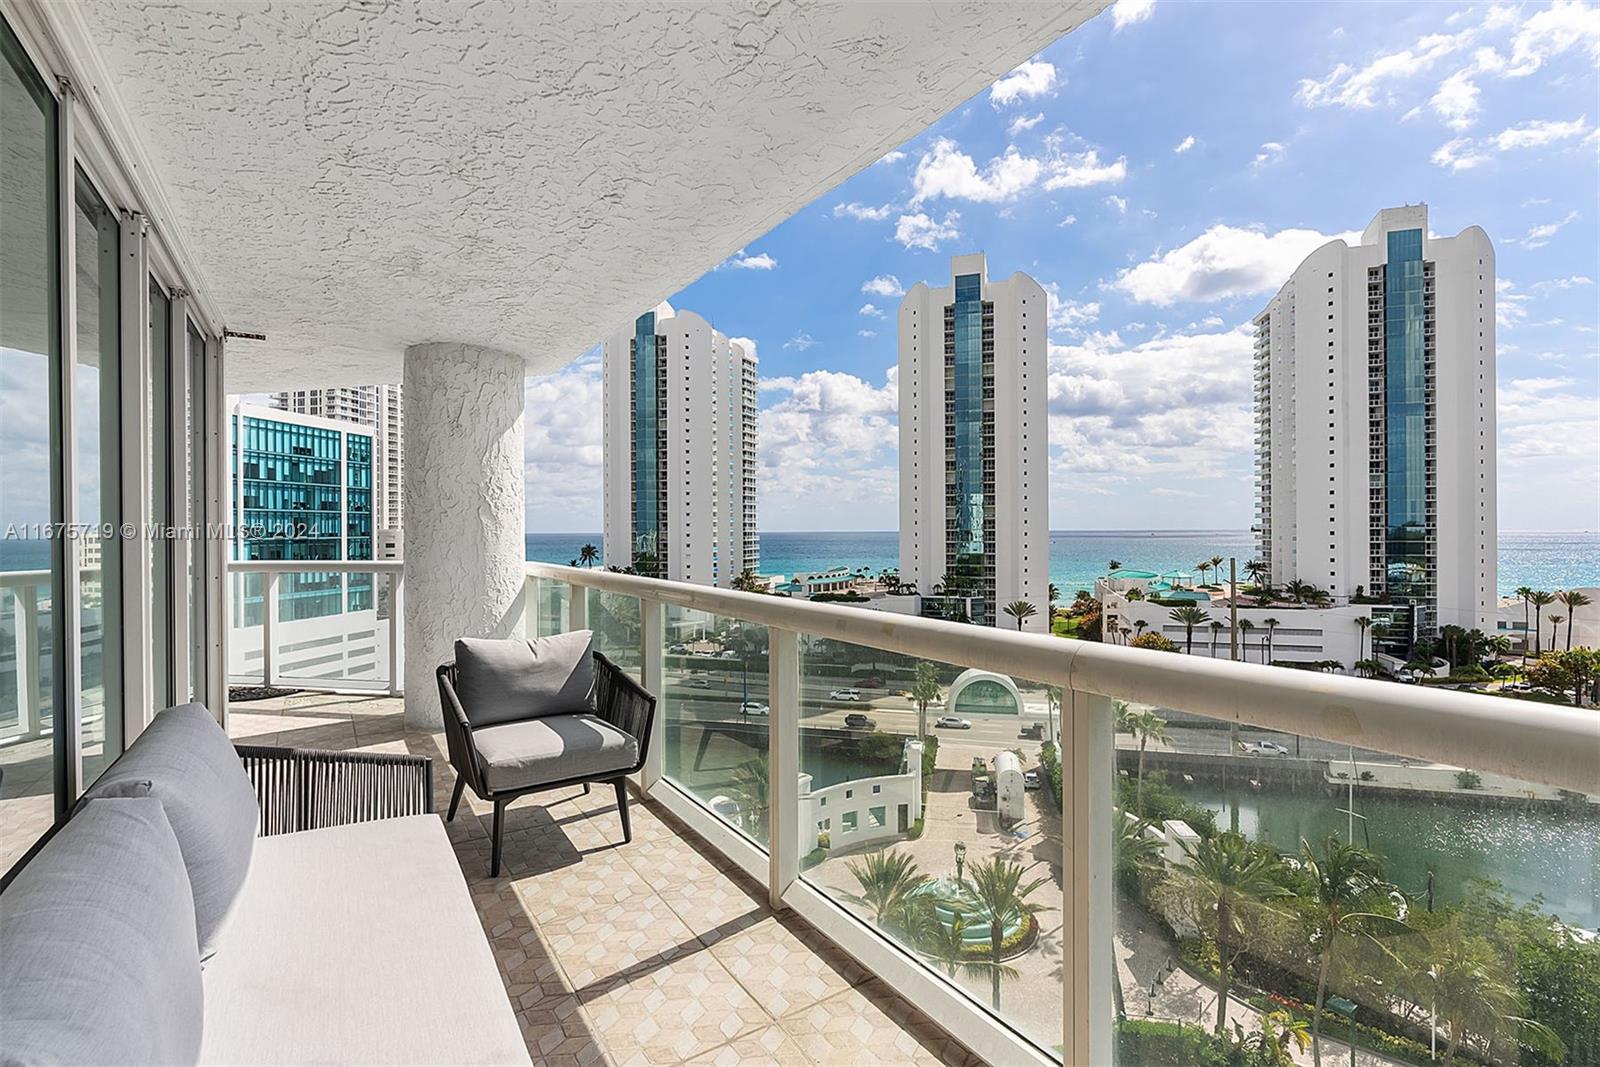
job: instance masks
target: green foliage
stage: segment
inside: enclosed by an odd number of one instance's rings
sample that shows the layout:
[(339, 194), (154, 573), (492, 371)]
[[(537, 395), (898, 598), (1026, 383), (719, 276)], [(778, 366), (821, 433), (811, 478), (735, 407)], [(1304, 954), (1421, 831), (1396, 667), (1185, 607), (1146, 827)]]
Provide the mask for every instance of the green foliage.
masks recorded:
[(1176, 644), (1162, 634), (1152, 631), (1147, 631), (1134, 638), (1130, 643), (1132, 647), (1163, 652), (1177, 652), (1178, 648)]
[[(1213, 836), (1218, 832), (1215, 813), (1181, 796), (1167, 785), (1165, 772), (1157, 771), (1146, 774), (1142, 791), (1143, 817), (1157, 826), (1170, 818), (1183, 821), (1203, 837)], [(1135, 795), (1138, 791), (1137, 784), (1133, 779), (1118, 776), (1116, 805), (1130, 811), (1135, 810)]]
[(1482, 780), (1479, 774), (1470, 770), (1462, 770), (1455, 773), (1455, 781), (1458, 788), (1465, 790), (1476, 790), (1482, 788)]
[(853, 590), (842, 592), (825, 592), (815, 594), (808, 598), (813, 602), (824, 603), (863, 603), (868, 602), (869, 598)]
[(1048, 785), (1058, 813), (1063, 813), (1062, 770), (1058, 750), (1054, 742), (1048, 740), (1042, 743), (1040, 753), (1040, 761), (1044, 779)]
[(1527, 668), (1527, 679), (1532, 685), (1560, 692), (1572, 691), (1574, 705), (1582, 706), (1586, 697), (1592, 700), (1596, 695), (1595, 690), (1600, 687), (1600, 650), (1581, 646), (1570, 650), (1545, 652)]
[(1117, 1024), (1116, 1044), (1116, 1063), (1146, 1067), (1234, 1067), (1238, 1062), (1230, 1043), (1214, 1036), (1200, 1027), (1178, 1023), (1147, 1020), (1125, 1019)]

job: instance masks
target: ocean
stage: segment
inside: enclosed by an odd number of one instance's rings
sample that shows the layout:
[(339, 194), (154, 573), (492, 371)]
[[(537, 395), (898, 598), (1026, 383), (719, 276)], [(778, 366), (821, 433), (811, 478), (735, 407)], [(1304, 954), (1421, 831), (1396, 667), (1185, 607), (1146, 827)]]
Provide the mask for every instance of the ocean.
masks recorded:
[[(1092, 590), (1095, 578), (1105, 574), (1112, 559), (1130, 568), (1162, 572), (1175, 569), (1193, 572), (1196, 562), (1216, 556), (1235, 557), (1241, 566), (1255, 555), (1252, 535), (1244, 530), (1054, 531), (1050, 534), (1050, 580), (1058, 587), (1062, 600), (1070, 600), (1078, 589)], [(1505, 532), (1499, 539), (1498, 584), (1503, 596), (1522, 585), (1548, 590), (1600, 586), (1600, 532)], [(761, 534), (761, 572), (789, 575), (844, 566), (872, 573), (898, 566), (898, 533), (891, 531), (865, 532), (769, 532)], [(526, 559), (568, 564), (586, 542), (603, 548), (601, 534), (528, 534)]]

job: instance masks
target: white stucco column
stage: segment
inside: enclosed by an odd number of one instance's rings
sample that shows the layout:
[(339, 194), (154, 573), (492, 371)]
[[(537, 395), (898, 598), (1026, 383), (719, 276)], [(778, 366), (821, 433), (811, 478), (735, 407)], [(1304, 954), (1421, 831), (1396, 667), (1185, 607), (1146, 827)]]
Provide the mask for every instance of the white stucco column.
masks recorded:
[(406, 349), (403, 374), (404, 470), (403, 556), (404, 560), (405, 712), (408, 725), (432, 727), (442, 723), (435, 670), (451, 656), (456, 638), (519, 635), (523, 632), (524, 560), (524, 359), (512, 354), (460, 343), (428, 343)]

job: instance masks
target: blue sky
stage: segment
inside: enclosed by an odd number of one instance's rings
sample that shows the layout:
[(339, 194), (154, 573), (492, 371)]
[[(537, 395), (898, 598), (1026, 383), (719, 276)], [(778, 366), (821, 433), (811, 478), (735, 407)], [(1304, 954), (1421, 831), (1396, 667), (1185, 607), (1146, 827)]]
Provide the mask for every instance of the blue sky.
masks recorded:
[[(1600, 131), (1600, 6), (1571, 3), (1511, 6), (1212, 3), (1122, 0), (671, 298), (731, 335), (755, 340), (762, 365), (760, 525), (769, 530), (894, 529), (896, 519), (895, 312), (900, 288), (947, 279), (950, 255), (983, 250), (994, 278), (1025, 270), (1051, 290), (1051, 520), (1053, 528), (1246, 528), (1252, 519), (1249, 320), (1304, 255), (1327, 238), (1360, 230), (1380, 207), (1427, 201), (1437, 234), (1481, 224), (1497, 246), (1501, 529), (1600, 529)], [(528, 381), (529, 531), (599, 530), (599, 358), (591, 352), (557, 375)]]

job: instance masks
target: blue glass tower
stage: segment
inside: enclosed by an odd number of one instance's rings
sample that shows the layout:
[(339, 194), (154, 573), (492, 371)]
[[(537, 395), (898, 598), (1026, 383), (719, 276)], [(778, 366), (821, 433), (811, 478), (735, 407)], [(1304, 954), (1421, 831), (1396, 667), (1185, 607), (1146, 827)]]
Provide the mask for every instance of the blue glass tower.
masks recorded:
[(1429, 467), (1427, 456), (1428, 375), (1423, 237), (1420, 229), (1391, 231), (1387, 236), (1387, 261), (1384, 286), (1385, 535), (1386, 585), (1390, 597), (1407, 600), (1425, 598), (1429, 593), (1428, 539), (1431, 525), (1428, 509)]
[(656, 317), (653, 310), (637, 317), (632, 350), (632, 527), (633, 531), (632, 564), (643, 574), (661, 575), (665, 573), (665, 561), (662, 557), (663, 542), (660, 536), (660, 464), (659, 446), (661, 391), (657, 348)]

